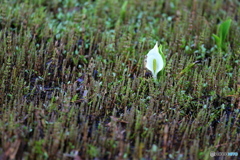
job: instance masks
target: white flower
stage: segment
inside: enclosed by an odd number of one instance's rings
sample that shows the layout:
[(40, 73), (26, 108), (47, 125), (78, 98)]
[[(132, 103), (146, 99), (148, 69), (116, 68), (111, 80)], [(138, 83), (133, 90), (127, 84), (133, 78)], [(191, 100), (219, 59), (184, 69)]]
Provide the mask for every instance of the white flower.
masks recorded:
[[(158, 72), (162, 70), (163, 69), (165, 64), (163, 54), (161, 50), (161, 45), (160, 48), (158, 47), (158, 43), (157, 42), (153, 49), (150, 50), (147, 55), (146, 60), (146, 68), (151, 71), (154, 79), (155, 79), (156, 81), (157, 77)], [(159, 52), (159, 48), (160, 49), (161, 55)]]

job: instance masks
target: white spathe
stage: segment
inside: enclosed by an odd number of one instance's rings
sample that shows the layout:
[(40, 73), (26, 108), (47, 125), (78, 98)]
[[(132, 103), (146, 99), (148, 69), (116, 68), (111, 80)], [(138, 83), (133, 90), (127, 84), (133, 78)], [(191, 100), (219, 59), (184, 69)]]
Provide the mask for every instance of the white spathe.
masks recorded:
[(161, 71), (164, 67), (164, 62), (162, 57), (160, 53), (159, 52), (158, 44), (157, 41), (153, 49), (150, 50), (147, 55), (146, 62), (146, 68), (152, 72), (154, 80), (155, 79), (157, 79), (157, 75), (159, 71)]

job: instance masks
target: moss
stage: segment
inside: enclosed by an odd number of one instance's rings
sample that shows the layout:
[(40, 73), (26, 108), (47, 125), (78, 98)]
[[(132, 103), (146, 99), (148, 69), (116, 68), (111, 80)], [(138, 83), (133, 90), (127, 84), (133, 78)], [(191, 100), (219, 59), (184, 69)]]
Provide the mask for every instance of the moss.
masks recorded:
[[(0, 139), (0, 157), (27, 159), (66, 159), (70, 157), (77, 157), (83, 159), (157, 159), (163, 157), (162, 159), (209, 159), (210, 152), (239, 152), (237, 137), (239, 133), (239, 59), (239, 23), (237, 19), (239, 4), (235, 2), (191, 1), (149, 1), (131, 0), (127, 2), (105, 0), (87, 1), (42, 1), (2, 1), (0, 8), (0, 65)], [(163, 46), (163, 51), (166, 57), (165, 76), (161, 78), (159, 84), (155, 84), (149, 71), (144, 69), (144, 56), (158, 40)], [(218, 23), (228, 17), (232, 20), (226, 48), (221, 55), (211, 36), (215, 33)]]

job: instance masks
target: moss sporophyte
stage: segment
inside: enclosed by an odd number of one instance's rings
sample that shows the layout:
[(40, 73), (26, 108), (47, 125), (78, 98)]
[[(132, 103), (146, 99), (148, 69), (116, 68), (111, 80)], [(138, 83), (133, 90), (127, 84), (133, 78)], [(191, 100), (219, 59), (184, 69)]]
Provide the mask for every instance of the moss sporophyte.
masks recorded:
[(158, 48), (158, 44), (157, 41), (153, 49), (151, 49), (148, 53), (146, 57), (146, 62), (145, 67), (152, 72), (152, 73), (154, 80), (157, 80), (157, 74), (164, 68), (165, 64), (165, 59), (164, 55), (162, 51), (162, 47), (161, 44)]

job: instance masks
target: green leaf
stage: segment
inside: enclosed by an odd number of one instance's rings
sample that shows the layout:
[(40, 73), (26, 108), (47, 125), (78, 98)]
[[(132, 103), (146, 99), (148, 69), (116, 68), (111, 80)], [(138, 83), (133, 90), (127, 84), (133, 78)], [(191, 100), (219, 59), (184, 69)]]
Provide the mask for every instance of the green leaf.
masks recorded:
[(225, 42), (228, 34), (229, 34), (229, 33), (231, 22), (233, 20), (229, 19), (221, 23), (218, 27), (217, 35), (213, 34), (213, 36), (216, 42), (218, 49), (223, 50), (221, 49), (226, 49), (227, 43)]
[(125, 18), (126, 10), (128, 2), (129, 1), (125, 1), (122, 6), (121, 8), (120, 15), (121, 19), (124, 20)]
[(120, 12), (120, 14), (119, 18), (116, 23), (116, 26), (120, 26), (120, 24), (124, 21), (126, 13), (128, 1), (125, 1), (122, 6)]
[(190, 64), (183, 69), (180, 73), (180, 75), (181, 75), (190, 71), (191, 69), (195, 64), (196, 63), (192, 63)]
[(222, 42), (226, 42), (225, 41), (229, 32), (230, 27), (231, 23), (231, 19), (229, 19), (225, 21), (219, 26), (219, 30), (220, 34), (219, 32), (220, 35), (219, 35), (222, 41)]
[(219, 37), (216, 35), (214, 34), (212, 35), (215, 40), (216, 43), (218, 48), (221, 48), (221, 41)]
[(164, 68), (166, 64), (166, 58), (162, 50), (162, 45), (160, 44), (158, 48), (159, 50), (159, 52), (163, 59), (164, 64)]

